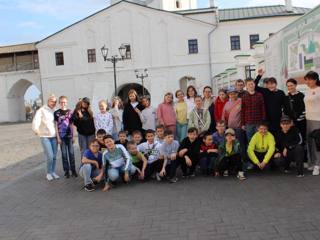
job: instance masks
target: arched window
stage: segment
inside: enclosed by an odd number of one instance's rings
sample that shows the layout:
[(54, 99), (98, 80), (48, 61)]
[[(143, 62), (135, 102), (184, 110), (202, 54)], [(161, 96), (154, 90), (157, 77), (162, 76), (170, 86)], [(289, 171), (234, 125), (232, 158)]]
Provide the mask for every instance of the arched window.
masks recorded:
[(180, 0), (177, 0), (176, 3), (176, 8), (179, 8), (177, 9), (181, 8), (181, 4)]

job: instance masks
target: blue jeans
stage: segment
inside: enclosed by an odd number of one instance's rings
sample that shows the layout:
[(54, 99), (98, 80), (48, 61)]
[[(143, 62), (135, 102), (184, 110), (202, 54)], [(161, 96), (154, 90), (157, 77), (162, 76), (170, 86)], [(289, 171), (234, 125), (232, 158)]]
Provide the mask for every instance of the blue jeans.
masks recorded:
[(89, 144), (95, 137), (95, 135), (91, 135), (87, 136), (86, 135), (82, 135), (78, 133), (78, 140), (81, 154), (81, 158), (85, 150), (89, 148)]
[[(117, 168), (110, 168), (106, 169), (106, 173), (105, 174), (107, 183), (108, 182), (115, 182), (119, 179), (121, 175), (123, 175), (125, 171), (124, 166)], [(136, 171), (136, 167), (131, 164), (130, 164), (128, 169), (129, 175), (130, 176), (134, 175)]]
[(47, 159), (46, 161), (47, 165), (47, 174), (51, 174), (55, 172), (56, 163), (57, 147), (57, 141), (56, 137), (49, 137), (51, 138), (45, 137), (41, 137), (40, 139), (44, 152), (45, 155)]
[(91, 164), (84, 164), (80, 167), (79, 171), (79, 175), (83, 178), (84, 178), (84, 185), (87, 185), (92, 183), (92, 178), (93, 178), (99, 175), (99, 169), (96, 169), (92, 170), (92, 168)]
[(61, 139), (61, 143), (60, 145), (62, 157), (63, 170), (68, 173), (71, 169), (72, 172), (75, 172), (75, 160), (73, 144), (73, 139), (68, 137), (66, 137)]
[(182, 142), (182, 141), (187, 135), (187, 128), (188, 124), (181, 124), (177, 122), (176, 129), (177, 136), (177, 140), (180, 142)]

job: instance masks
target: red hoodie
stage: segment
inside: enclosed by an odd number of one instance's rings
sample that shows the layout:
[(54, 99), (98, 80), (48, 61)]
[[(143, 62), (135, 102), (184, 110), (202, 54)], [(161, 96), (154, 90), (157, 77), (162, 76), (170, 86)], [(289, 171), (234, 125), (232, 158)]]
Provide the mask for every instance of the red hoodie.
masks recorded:
[(214, 115), (216, 123), (217, 122), (222, 120), (222, 115), (223, 109), (225, 105), (228, 101), (228, 99), (226, 99), (223, 101), (218, 97), (215, 102), (214, 111)]

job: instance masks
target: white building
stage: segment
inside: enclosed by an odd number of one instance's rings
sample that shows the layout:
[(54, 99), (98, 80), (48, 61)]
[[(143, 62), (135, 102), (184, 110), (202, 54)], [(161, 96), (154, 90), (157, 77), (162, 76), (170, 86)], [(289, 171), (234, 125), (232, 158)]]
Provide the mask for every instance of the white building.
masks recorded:
[[(129, 59), (117, 63), (117, 91), (122, 98), (130, 88), (135, 88), (141, 93), (141, 82), (136, 79), (134, 70), (148, 68), (149, 76), (145, 81), (144, 86), (152, 98), (153, 106), (162, 101), (164, 93), (168, 91), (172, 92), (180, 88), (185, 90), (188, 84), (194, 84), (200, 91), (206, 85), (218, 86), (213, 76), (217, 75), (226, 69), (235, 76), (240, 77), (239, 71), (235, 71), (235, 57), (250, 55), (255, 51), (250, 47), (258, 41), (265, 40), (272, 33), (276, 32), (305, 13), (309, 9), (299, 8), (291, 8), (290, 5), (249, 8), (225, 9), (219, 9), (214, 6), (214, 0), (209, 8), (197, 9), (196, 0), (144, 0), (120, 1), (112, 0), (112, 5), (38, 42), (36, 46), (39, 56), (41, 84), (36, 85), (41, 87), (45, 100), (49, 93), (69, 96), (70, 106), (75, 104), (79, 98), (86, 96), (92, 99), (95, 105), (99, 99), (110, 99), (114, 94), (114, 87), (113, 68), (111, 62), (104, 62), (100, 50), (103, 45), (109, 48), (110, 55), (118, 54), (119, 45), (125, 44), (127, 50), (126, 54)], [(9, 118), (7, 114), (0, 114), (0, 121), (19, 120), (20, 113)], [(7, 97), (0, 100), (4, 105), (8, 105)]]

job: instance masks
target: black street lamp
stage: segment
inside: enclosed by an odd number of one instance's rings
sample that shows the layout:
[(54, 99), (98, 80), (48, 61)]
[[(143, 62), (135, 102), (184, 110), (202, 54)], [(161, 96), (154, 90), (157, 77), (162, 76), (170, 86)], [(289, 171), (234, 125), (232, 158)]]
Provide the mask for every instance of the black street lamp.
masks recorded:
[(144, 97), (145, 95), (144, 80), (144, 79), (148, 77), (148, 70), (146, 69), (143, 70), (143, 72), (138, 72), (140, 71), (136, 69), (135, 71), (136, 77), (136, 78), (141, 79), (142, 83), (142, 93)]
[(125, 45), (122, 44), (119, 48), (119, 52), (120, 56), (116, 55), (109, 57), (108, 56), (109, 49), (105, 47), (105, 44), (101, 49), (101, 51), (104, 61), (108, 61), (113, 63), (114, 79), (115, 96), (117, 96), (117, 87), (116, 70), (116, 64), (118, 61), (122, 61), (127, 59), (126, 56), (126, 49)]

